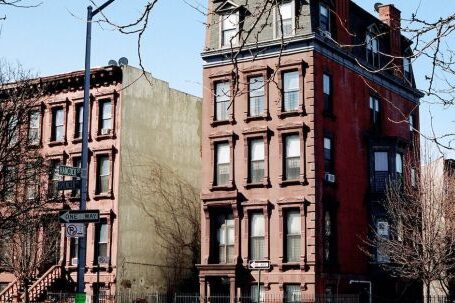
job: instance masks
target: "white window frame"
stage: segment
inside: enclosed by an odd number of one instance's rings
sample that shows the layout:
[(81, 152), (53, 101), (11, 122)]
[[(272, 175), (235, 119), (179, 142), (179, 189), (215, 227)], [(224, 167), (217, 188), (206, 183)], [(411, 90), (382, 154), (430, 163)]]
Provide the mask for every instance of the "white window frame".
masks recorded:
[[(274, 7), (274, 12), (273, 17), (274, 15), (273, 25), (274, 23), (273, 30), (273, 34), (276, 40), (277, 39), (286, 38), (294, 36), (296, 33), (295, 34), (296, 27), (295, 29), (296, 19), (295, 4), (295, 0), (290, 0), (292, 1), (284, 1), (280, 4)], [(280, 11), (280, 7), (285, 4), (291, 6), (291, 20), (292, 30), (291, 34), (287, 36), (281, 35), (280, 34), (281, 26)]]
[[(229, 142), (224, 141), (222, 142), (217, 142), (215, 145), (215, 180), (216, 186), (227, 186), (229, 183), (231, 176), (231, 160), (230, 156), (231, 152), (230, 147), (231, 149)], [(221, 168), (222, 167), (227, 168), (228, 170), (228, 175), (225, 181), (226, 182), (220, 183), (219, 176), (219, 172)], [(223, 158), (220, 152), (227, 153)]]
[[(38, 110), (34, 110), (29, 113), (29, 124), (28, 137), (28, 141), (30, 145), (35, 145), (39, 144), (40, 140), (40, 136), (41, 116), (41, 112)], [(36, 133), (36, 137), (32, 137), (32, 133), (33, 134)], [(33, 123), (34, 119), (36, 119), (35, 123)], [(37, 123), (36, 124), (36, 125), (33, 124)]]
[[(111, 166), (109, 154), (99, 154), (101, 155), (97, 155), (97, 164), (96, 179), (97, 177), (96, 192), (98, 194), (104, 194), (109, 192), (109, 188), (111, 172)], [(107, 174), (103, 173), (102, 172), (102, 164), (103, 166), (102, 160), (106, 160), (107, 164), (108, 171)], [(107, 186), (106, 190), (104, 190), (103, 185), (103, 178), (107, 178)]]
[[(102, 134), (102, 130), (112, 130), (113, 126), (113, 113), (112, 115), (113, 104), (111, 99), (103, 99), (99, 100), (99, 125), (100, 131)], [(110, 107), (110, 111), (106, 113), (105, 112), (104, 108), (108, 103)]]
[[(63, 107), (54, 107), (51, 112), (52, 116), (52, 123), (51, 136), (53, 140), (51, 141), (59, 142), (64, 141), (65, 135), (65, 108)], [(62, 115), (62, 119), (61, 124), (57, 124), (58, 122), (57, 113), (60, 112), (61, 110)], [(61, 128), (61, 137), (58, 137), (57, 133), (57, 129), (58, 129)]]
[[(265, 230), (266, 226), (265, 222), (266, 218), (263, 213), (259, 212), (253, 212), (250, 217), (249, 244), (249, 256), (251, 260), (263, 260), (265, 256)], [(253, 246), (253, 242), (261, 242), (261, 246), (260, 250), (257, 246)], [(262, 223), (262, 227), (257, 226), (253, 225), (257, 222), (257, 224)], [(255, 251), (255, 248), (259, 250), (260, 251)]]
[[(301, 163), (302, 159), (301, 154), (301, 146), (302, 142), (300, 142), (300, 136), (297, 134), (292, 134), (292, 133), (285, 136), (284, 139), (284, 178), (286, 181), (293, 180), (299, 180), (301, 172)], [(290, 179), (288, 173), (288, 163), (287, 163), (289, 159), (297, 159), (298, 157), (299, 162), (298, 167), (299, 171), (299, 175), (296, 178)], [(294, 155), (294, 154), (290, 155), (289, 152), (289, 142), (290, 138), (292, 138), (296, 140), (299, 146), (298, 147), (298, 155)]]
[[(229, 120), (230, 112), (232, 110), (231, 97), (231, 83), (228, 81), (216, 81), (214, 87), (214, 120), (217, 121), (225, 121)], [(218, 107), (222, 105), (223, 107), (227, 104), (226, 107), (222, 117), (219, 117), (218, 112)], [(224, 91), (222, 86), (226, 85), (227, 91)]]
[[(262, 183), (263, 179), (265, 175), (265, 145), (264, 140), (261, 136), (261, 138), (255, 138), (250, 140), (249, 145), (249, 151), (250, 149), (249, 156), (249, 178), (251, 183)], [(253, 178), (253, 167), (256, 163), (256, 165), (260, 165), (262, 162), (262, 177), (258, 178), (258, 180), (254, 179)], [(257, 155), (254, 151), (258, 151)], [(262, 152), (260, 149), (262, 146)], [(255, 145), (259, 145), (257, 146), (255, 148)]]
[[(240, 38), (239, 35), (240, 35), (239, 31), (240, 27), (239, 28), (240, 20), (240, 15), (238, 11), (234, 11), (236, 12), (225, 13), (220, 15), (219, 20), (219, 35), (220, 39), (219, 44), (220, 48), (227, 48), (237, 46), (239, 43)], [(235, 27), (227, 29), (226, 31), (224, 28), (224, 21), (229, 19), (229, 18), (233, 16), (237, 18), (237, 23)], [(224, 33), (229, 30), (231, 31), (235, 31), (235, 33), (232, 40), (229, 40), (227, 44), (225, 46), (224, 41)]]
[[(299, 210), (295, 210), (293, 209), (286, 212), (285, 221), (286, 226), (285, 227), (286, 232), (285, 234), (285, 238), (286, 244), (285, 242), (286, 247), (285, 251), (286, 255), (286, 262), (289, 263), (300, 262), (300, 256), (302, 251), (301, 226), (301, 214)], [(290, 240), (298, 240), (299, 247), (298, 248), (299, 252), (297, 256), (293, 256), (295, 257), (295, 259), (291, 258), (291, 253), (289, 249), (289, 246)], [(289, 219), (291, 215), (296, 216), (298, 225), (298, 232), (294, 233), (292, 233), (288, 230), (290, 229)]]
[[(248, 78), (248, 117), (257, 117), (263, 115), (265, 111), (265, 78), (261, 75), (259, 76), (253, 76)], [(253, 106), (253, 99), (255, 99), (255, 105), (257, 106)], [(259, 87), (254, 88), (254, 85), (259, 85)]]
[[(301, 93), (300, 75), (298, 70), (291, 70), (287, 71), (282, 72), (282, 86), (283, 90), (282, 97), (282, 104), (283, 112), (291, 112), (299, 110), (300, 103)], [(291, 93), (296, 93), (297, 95), (296, 106), (291, 108), (292, 107), (286, 108), (286, 97), (285, 99), (286, 94), (293, 94)], [(296, 81), (298, 86), (296, 87), (286, 87), (285, 82), (286, 84), (286, 79), (287, 75), (289, 78), (289, 75), (296, 75)]]

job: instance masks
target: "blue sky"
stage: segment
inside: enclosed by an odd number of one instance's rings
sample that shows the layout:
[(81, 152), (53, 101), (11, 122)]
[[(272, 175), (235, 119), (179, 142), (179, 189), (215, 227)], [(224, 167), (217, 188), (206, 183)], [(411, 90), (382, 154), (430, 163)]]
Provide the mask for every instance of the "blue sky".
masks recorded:
[[(85, 27), (86, 6), (91, 3), (87, 0), (44, 0), (42, 5), (34, 9), (0, 8), (0, 15), (6, 14), (7, 20), (1, 22), (0, 45), (0, 56), (10, 62), (19, 62), (25, 67), (40, 75), (50, 75), (80, 69), (84, 67)], [(142, 51), (145, 67), (156, 77), (170, 82), (172, 87), (200, 96), (202, 92), (202, 62), (200, 55), (204, 42), (204, 26), (205, 16), (181, 0), (159, 0), (153, 12), (149, 28), (144, 37)], [(136, 51), (136, 36), (126, 36), (108, 29), (102, 29), (96, 24), (93, 31), (92, 54), (92, 66), (105, 66), (110, 59), (117, 59), (123, 56), (127, 57), (131, 65), (138, 66), (138, 59)], [(455, 12), (455, 1), (439, 0), (397, 0), (383, 3), (394, 3), (402, 12), (403, 17), (407, 17), (418, 8), (419, 17), (431, 19)], [(104, 12), (118, 22), (134, 20), (145, 3), (144, 0), (116, 0)], [(447, 133), (455, 129), (455, 107), (443, 109), (439, 106), (431, 106), (432, 113), (435, 118), (434, 125), (438, 134)], [(414, 64), (418, 86), (425, 88), (424, 76), (429, 70), (427, 62), (421, 60)], [(421, 127), (424, 132), (429, 132), (429, 105), (424, 102), (421, 108)], [(356, 0), (355, 2), (375, 15), (373, 5), (378, 0)], [(206, 0), (189, 0), (190, 3), (199, 3), (205, 6)], [(105, 1), (96, 0), (97, 5)]]

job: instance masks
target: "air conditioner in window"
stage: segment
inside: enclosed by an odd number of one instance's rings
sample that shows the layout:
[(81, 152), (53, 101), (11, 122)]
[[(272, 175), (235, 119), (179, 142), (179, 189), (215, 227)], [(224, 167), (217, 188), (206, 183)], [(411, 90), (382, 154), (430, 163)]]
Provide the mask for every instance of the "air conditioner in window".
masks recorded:
[(71, 258), (71, 265), (73, 266), (77, 266), (78, 264), (78, 258)]
[(322, 31), (321, 33), (323, 37), (327, 38), (331, 38), (332, 36), (330, 32), (328, 31)]
[(335, 181), (335, 176), (334, 174), (326, 173), (325, 174), (325, 181), (330, 183), (334, 183)]
[(102, 134), (100, 135), (107, 135), (111, 134), (112, 130), (111, 129), (107, 129), (103, 128), (100, 133)]

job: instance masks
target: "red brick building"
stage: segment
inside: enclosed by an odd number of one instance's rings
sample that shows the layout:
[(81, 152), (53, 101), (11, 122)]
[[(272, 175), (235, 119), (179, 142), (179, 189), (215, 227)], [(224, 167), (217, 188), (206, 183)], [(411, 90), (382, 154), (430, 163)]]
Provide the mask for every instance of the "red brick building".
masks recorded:
[[(248, 260), (270, 260), (272, 268), (262, 273), (260, 290), (265, 296), (279, 294), (288, 302), (304, 296), (347, 294), (362, 294), (367, 284), (352, 281), (370, 281), (373, 286), (373, 296), (379, 302), (390, 296), (396, 299), (404, 284), (385, 276), (377, 264), (388, 261), (386, 256), (372, 250), (373, 258), (368, 257), (361, 249), (371, 226), (387, 236), (392, 236), (381, 203), (388, 180), (402, 179), (411, 183), (420, 164), (409, 153), (417, 143), (415, 132), (418, 127), (418, 106), (421, 93), (416, 89), (410, 62), (410, 41), (400, 34), (400, 11), (392, 5), (377, 5), (378, 19), (349, 0), (323, 1), (284, 1), (275, 6), (262, 1), (210, 0), (203, 75), (204, 83), (202, 133), (202, 243), (200, 271), (201, 296), (227, 295), (232, 300), (251, 294), (255, 301), (259, 272), (248, 270)], [(251, 31), (254, 20), (259, 20), (258, 25)]]

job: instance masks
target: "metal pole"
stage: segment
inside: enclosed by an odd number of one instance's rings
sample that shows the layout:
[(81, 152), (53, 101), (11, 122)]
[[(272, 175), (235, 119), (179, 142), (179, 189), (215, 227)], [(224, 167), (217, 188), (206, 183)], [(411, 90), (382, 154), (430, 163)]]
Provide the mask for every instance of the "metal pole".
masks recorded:
[[(88, 161), (88, 129), (89, 111), (90, 105), (89, 101), (90, 95), (90, 60), (91, 42), (92, 12), (92, 6), (87, 6), (87, 22), (86, 39), (85, 62), (84, 89), (83, 116), (82, 145), (81, 174), (80, 205), (80, 210), (85, 210), (86, 208), (87, 189)], [(77, 289), (78, 294), (85, 292), (85, 280), (84, 282), (86, 259), (86, 237), (81, 237), (79, 242), (78, 251)]]
[(97, 284), (96, 301), (94, 302), (99, 303), (100, 289), (100, 264), (98, 260), (97, 271)]
[[(86, 210), (86, 201), (88, 189), (87, 185), (88, 171), (88, 134), (89, 132), (88, 127), (90, 103), (89, 101), (90, 97), (90, 69), (91, 47), (91, 38), (92, 20), (94, 16), (100, 12), (115, 0), (108, 0), (94, 11), (91, 5), (87, 7), (87, 20), (86, 39), (85, 62), (84, 85), (83, 119), (82, 140), (81, 174), (80, 203), (80, 210)], [(77, 286), (77, 292), (82, 294), (85, 290), (85, 284), (84, 280), (85, 276), (86, 254), (86, 237), (79, 238), (78, 255)]]
[(258, 277), (257, 296), (257, 303), (260, 303), (260, 285), (261, 273), (261, 269), (259, 269)]

